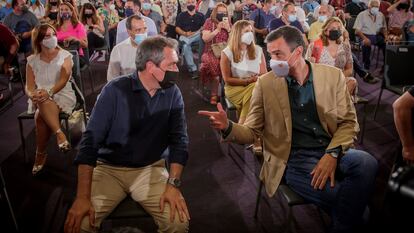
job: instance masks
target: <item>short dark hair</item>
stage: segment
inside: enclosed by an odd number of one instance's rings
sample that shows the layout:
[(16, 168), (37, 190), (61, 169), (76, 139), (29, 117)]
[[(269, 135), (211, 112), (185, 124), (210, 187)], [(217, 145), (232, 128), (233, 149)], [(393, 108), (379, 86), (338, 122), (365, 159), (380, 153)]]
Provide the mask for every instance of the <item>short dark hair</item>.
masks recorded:
[(17, 0), (12, 0), (12, 4), (11, 5), (14, 10), (14, 7), (18, 4)]
[(302, 55), (305, 56), (306, 49), (306, 45), (304, 39), (303, 40), (303, 35), (301, 31), (295, 27), (289, 26), (283, 26), (279, 28), (270, 32), (267, 36), (265, 40), (266, 44), (274, 41), (282, 37), (286, 42), (289, 45), (291, 52), (298, 47), (301, 46), (303, 47), (303, 51)]
[(129, 30), (133, 29), (132, 28), (132, 20), (143, 20), (143, 18), (138, 15), (132, 15), (128, 17), (126, 21), (126, 28)]
[(139, 6), (140, 10), (141, 8), (141, 4), (140, 0), (128, 0), (125, 2), (134, 2), (132, 3), (136, 6)]
[(159, 36), (153, 36), (155, 37), (150, 37), (141, 42), (138, 47), (135, 60), (136, 67), (139, 72), (145, 70), (147, 61), (151, 61), (158, 66), (165, 58), (164, 55), (164, 48), (167, 47), (177, 50), (178, 44), (176, 40), (170, 38)]

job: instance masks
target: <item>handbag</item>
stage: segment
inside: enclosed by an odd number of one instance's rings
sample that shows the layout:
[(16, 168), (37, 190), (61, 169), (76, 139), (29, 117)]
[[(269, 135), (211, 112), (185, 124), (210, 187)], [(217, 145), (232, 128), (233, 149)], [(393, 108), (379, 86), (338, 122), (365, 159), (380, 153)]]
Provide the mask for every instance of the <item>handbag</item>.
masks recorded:
[[(213, 52), (216, 58), (220, 58), (222, 50), (224, 50), (227, 46), (227, 42), (222, 42), (214, 43), (214, 39), (213, 37), (213, 42), (211, 46)], [(213, 25), (213, 32), (214, 30), (214, 23)]]

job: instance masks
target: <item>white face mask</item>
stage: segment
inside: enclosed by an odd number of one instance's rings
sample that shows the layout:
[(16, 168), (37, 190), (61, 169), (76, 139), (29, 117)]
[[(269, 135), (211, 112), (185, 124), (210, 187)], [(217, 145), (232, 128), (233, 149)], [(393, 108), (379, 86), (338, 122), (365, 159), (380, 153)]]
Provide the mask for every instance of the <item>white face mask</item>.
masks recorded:
[(115, 10), (115, 5), (113, 4), (111, 4), (109, 8), (111, 9), (109, 10)]
[(254, 38), (254, 36), (253, 32), (247, 32), (243, 34), (241, 38), (241, 42), (245, 44), (249, 45), (253, 42)]
[[(275, 74), (276, 76), (281, 77), (285, 77), (289, 74), (290, 68), (288, 61), (289, 61), (293, 54), (295, 50), (294, 50), (290, 56), (287, 61), (281, 60), (277, 60), (271, 59), (269, 64), (272, 70)], [(294, 66), (295, 64), (291, 65)]]
[(55, 36), (51, 36), (51, 37), (47, 39), (43, 39), (42, 44), (44, 46), (47, 48), (52, 49), (57, 47), (57, 37)]

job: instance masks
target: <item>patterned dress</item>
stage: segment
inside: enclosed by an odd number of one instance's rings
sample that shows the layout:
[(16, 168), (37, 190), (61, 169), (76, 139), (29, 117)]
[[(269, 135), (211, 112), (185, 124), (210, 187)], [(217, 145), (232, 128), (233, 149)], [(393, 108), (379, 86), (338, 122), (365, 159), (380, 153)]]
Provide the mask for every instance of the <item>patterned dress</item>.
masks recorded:
[[(211, 47), (213, 43), (227, 42), (229, 35), (226, 29), (222, 29), (213, 39), (205, 44), (204, 50), (201, 59), (200, 76), (204, 84), (205, 83), (210, 82), (214, 77), (221, 76), (220, 63), (220, 59), (215, 56)], [(213, 31), (218, 27), (209, 17), (206, 21), (203, 27), (203, 30)]]

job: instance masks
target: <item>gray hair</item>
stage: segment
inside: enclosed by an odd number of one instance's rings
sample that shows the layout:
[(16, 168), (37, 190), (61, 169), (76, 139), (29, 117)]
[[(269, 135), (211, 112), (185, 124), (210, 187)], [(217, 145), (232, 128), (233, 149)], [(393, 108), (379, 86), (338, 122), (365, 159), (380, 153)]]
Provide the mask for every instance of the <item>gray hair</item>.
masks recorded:
[(379, 7), (380, 3), (380, 0), (369, 0), (368, 5), (368, 6), (372, 6), (371, 5), (373, 2), (377, 2)]
[(126, 27), (128, 30), (132, 30), (132, 20), (143, 20), (143, 18), (142, 18), (138, 15), (134, 15), (136, 14), (129, 16), (126, 21)]
[(303, 38), (302, 32), (297, 29), (296, 27), (288, 26), (283, 26), (279, 28), (275, 30), (274, 30), (268, 34), (265, 40), (265, 43), (269, 43), (274, 41), (282, 37), (285, 40), (289, 47), (291, 52), (293, 52), (297, 47), (302, 46), (303, 48), (302, 56), (304, 57), (306, 52), (306, 45)]
[(173, 39), (160, 36), (151, 37), (146, 39), (139, 45), (137, 50), (135, 62), (137, 70), (141, 71), (145, 70), (147, 61), (151, 61), (157, 65), (157, 66), (165, 59), (164, 54), (164, 48), (167, 47), (177, 50), (178, 45), (177, 41)]

